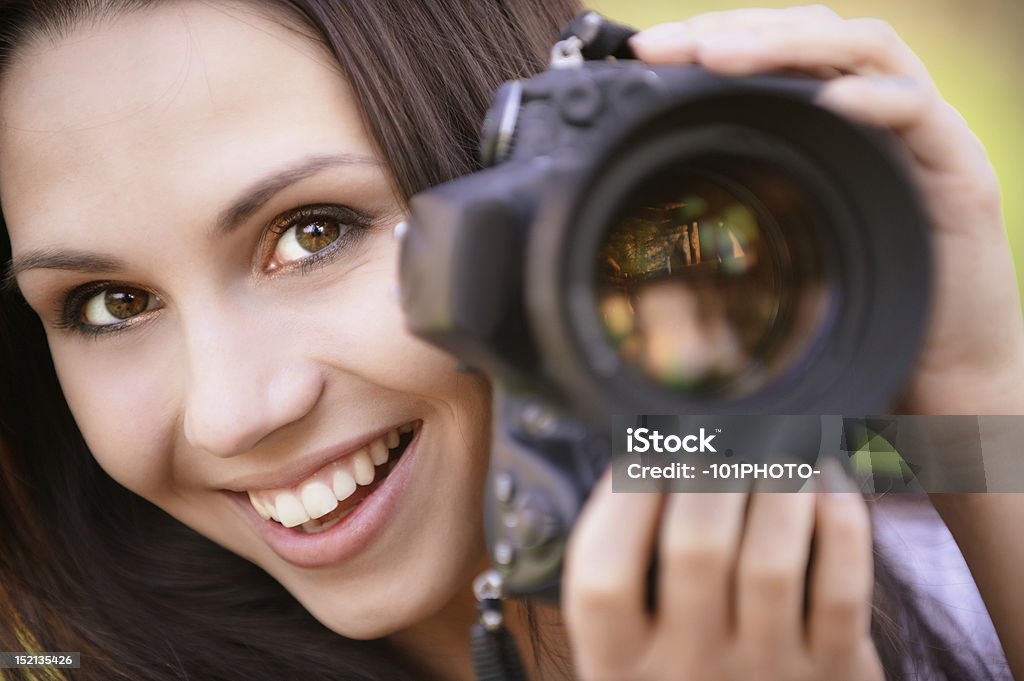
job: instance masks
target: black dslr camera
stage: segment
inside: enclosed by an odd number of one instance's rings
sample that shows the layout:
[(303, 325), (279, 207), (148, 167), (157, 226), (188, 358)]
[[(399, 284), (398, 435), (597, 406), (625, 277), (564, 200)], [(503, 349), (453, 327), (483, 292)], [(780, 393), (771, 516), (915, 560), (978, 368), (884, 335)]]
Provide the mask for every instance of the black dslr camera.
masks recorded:
[(553, 51), (550, 69), (532, 78), (502, 85), (484, 123), (481, 151), (483, 170), (415, 195), (401, 245), (401, 298), (410, 330), (492, 377), (495, 397), (494, 444), (487, 500), (487, 528), (494, 561), (510, 594), (555, 594), (567, 533), (590, 489), (610, 461), (612, 414), (874, 414), (888, 407), (911, 367), (922, 337), (930, 295), (931, 256), (927, 221), (890, 135), (843, 119), (813, 103), (822, 81), (788, 74), (727, 79), (697, 67), (652, 67), (631, 58), (626, 41), (632, 32), (590, 13), (575, 20)]

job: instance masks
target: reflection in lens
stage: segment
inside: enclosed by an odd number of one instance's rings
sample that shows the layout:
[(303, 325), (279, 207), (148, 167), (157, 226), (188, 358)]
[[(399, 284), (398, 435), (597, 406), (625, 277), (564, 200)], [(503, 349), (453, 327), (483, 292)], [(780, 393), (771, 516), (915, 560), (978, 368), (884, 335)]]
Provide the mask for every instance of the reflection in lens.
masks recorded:
[(627, 197), (598, 254), (597, 296), (605, 329), (622, 357), (663, 385), (676, 390), (735, 396), (756, 391), (794, 362), (803, 353), (820, 326), (825, 308), (820, 252), (807, 217), (808, 210), (794, 184), (771, 172), (745, 167), (725, 175), (672, 168), (662, 172)]

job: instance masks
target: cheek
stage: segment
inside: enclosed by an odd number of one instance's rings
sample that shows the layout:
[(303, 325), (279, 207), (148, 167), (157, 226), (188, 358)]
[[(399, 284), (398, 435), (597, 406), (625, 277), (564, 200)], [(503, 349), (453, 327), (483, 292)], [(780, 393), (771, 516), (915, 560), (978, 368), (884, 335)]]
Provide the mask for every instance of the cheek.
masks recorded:
[(404, 396), (421, 398), (431, 403), (446, 417), (457, 423), (461, 429), (479, 424), (483, 432), (490, 433), (487, 425), (490, 406), (490, 384), (481, 374), (458, 372), (456, 358), (411, 334), (406, 328), (404, 318), (397, 304), (390, 301), (365, 309), (360, 317), (373, 319), (373, 323), (365, 325), (366, 337), (354, 340), (351, 347), (353, 355), (348, 361), (348, 366), (372, 383)]
[(404, 393), (449, 400), (470, 398), (464, 393), (471, 388), (477, 392), (474, 399), (479, 402), (481, 390), (487, 390), (486, 380), (467, 380), (467, 375), (456, 371), (457, 359), (409, 333), (399, 302), (393, 299), (391, 291), (397, 282), (398, 255), (396, 246), (389, 236), (377, 239), (371, 246), (365, 263), (334, 284), (324, 288), (321, 295), (310, 296), (301, 318), (294, 319), (293, 323), (313, 332), (307, 338), (320, 338), (322, 343), (315, 351), (322, 362), (359, 375), (376, 385)]
[[(400, 304), (389, 294), (397, 279), (397, 250), (390, 236), (380, 244), (375, 244), (366, 265), (351, 272), (335, 285), (325, 287), (323, 296), (310, 297), (317, 302), (295, 325), (317, 330), (310, 336), (326, 341), (316, 350), (320, 362), (341, 372), (334, 372), (335, 387), (341, 394), (356, 400), (375, 400), (429, 406), (427, 412), (415, 407), (408, 413), (432, 417), (446, 455), (445, 466), (435, 471), (436, 479), (451, 485), (453, 495), (480, 488), (487, 466), (491, 426), (491, 385), (483, 374), (457, 371), (457, 358), (410, 334)], [(366, 388), (366, 392), (352, 394), (347, 387), (354, 384)], [(382, 413), (395, 413), (382, 404)], [(344, 374), (352, 374), (360, 380), (352, 381)], [(452, 475), (453, 466), (463, 474)], [(475, 500), (476, 494), (461, 497)]]
[(57, 374), (69, 406), (83, 436), (97, 462), (111, 477), (132, 491), (151, 499), (159, 495), (163, 485), (169, 478), (175, 414), (173, 395), (176, 389), (173, 371), (168, 372), (167, 361), (154, 360), (162, 355), (158, 352), (127, 349), (122, 352), (91, 352), (87, 341), (71, 340), (51, 347)]

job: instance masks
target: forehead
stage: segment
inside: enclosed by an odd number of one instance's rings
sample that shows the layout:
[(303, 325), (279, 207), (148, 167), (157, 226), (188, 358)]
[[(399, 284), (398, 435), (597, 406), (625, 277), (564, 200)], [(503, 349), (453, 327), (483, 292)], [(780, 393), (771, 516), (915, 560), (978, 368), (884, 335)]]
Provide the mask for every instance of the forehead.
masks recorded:
[(45, 230), (47, 225), (76, 223), (87, 217), (102, 219), (130, 211), (134, 219), (156, 218), (147, 207), (157, 202), (164, 213), (168, 206), (223, 205), (223, 193), (260, 177), (268, 170), (292, 159), (328, 153), (374, 153), (351, 94), (332, 59), (320, 45), (269, 15), (238, 7), (204, 2), (171, 2), (98, 23), (86, 23), (55, 44), (40, 40), (22, 51), (0, 86), (0, 200), (14, 239), (17, 225), (26, 224)]

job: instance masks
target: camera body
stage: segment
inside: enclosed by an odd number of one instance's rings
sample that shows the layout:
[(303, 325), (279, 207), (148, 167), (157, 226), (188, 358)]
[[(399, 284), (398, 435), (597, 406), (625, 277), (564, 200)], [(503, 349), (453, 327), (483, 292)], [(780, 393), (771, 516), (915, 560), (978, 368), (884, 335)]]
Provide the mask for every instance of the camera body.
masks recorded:
[[(887, 133), (852, 123), (814, 104), (821, 81), (783, 74), (728, 79), (696, 66), (653, 67), (635, 60), (567, 60), (528, 80), (507, 82), (498, 90), (484, 124), (481, 147), (482, 170), (415, 195), (401, 247), (401, 300), (410, 330), (492, 377), (494, 384), (493, 454), (487, 498), (487, 528), (492, 554), (511, 594), (555, 595), (567, 533), (593, 485), (611, 459), (611, 416), (627, 414), (873, 414), (887, 407), (905, 379), (922, 339), (930, 295), (931, 261), (927, 223), (894, 142)], [(702, 330), (697, 345), (681, 328)]]

